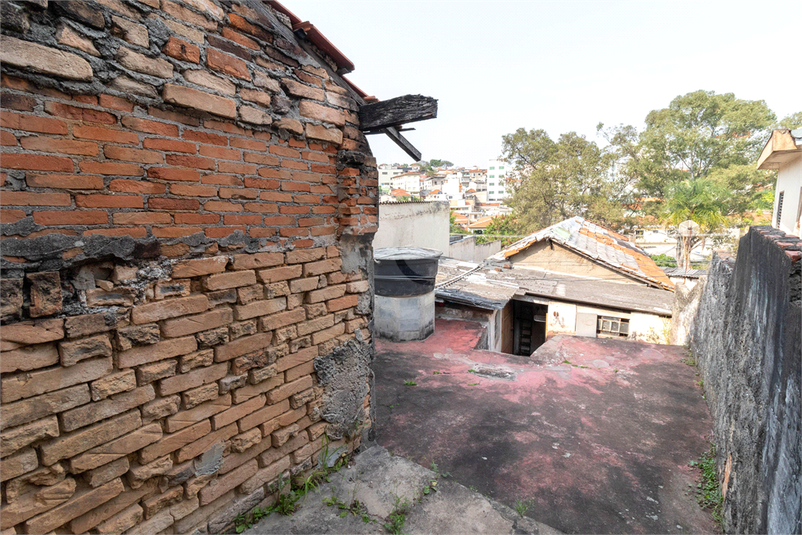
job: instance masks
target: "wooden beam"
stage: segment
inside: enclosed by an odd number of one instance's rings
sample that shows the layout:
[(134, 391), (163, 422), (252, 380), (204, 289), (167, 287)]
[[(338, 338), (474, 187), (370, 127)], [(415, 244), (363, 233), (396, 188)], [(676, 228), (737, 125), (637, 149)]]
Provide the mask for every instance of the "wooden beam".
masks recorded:
[(408, 95), (391, 99), (362, 105), (359, 110), (360, 128), (363, 131), (379, 130), (389, 127), (397, 127), (406, 123), (436, 118), (437, 114), (437, 100), (433, 98), (419, 95)]
[(412, 158), (415, 163), (421, 160), (421, 152), (416, 149), (405, 137), (401, 135), (395, 127), (387, 127), (381, 131), (384, 133)]

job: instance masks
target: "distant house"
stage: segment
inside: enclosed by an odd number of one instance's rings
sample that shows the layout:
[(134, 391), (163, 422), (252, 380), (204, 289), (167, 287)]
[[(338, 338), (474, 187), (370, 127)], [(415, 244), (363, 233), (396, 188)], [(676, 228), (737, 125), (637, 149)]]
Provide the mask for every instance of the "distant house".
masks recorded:
[(545, 228), (518, 241), (494, 255), (493, 260), (510, 262), (516, 266), (536, 268), (551, 272), (609, 281), (639, 284), (672, 291), (674, 286), (667, 276), (645, 252), (621, 234), (579, 217), (575, 217)]
[(573, 334), (590, 337), (604, 337), (667, 343), (667, 334), (674, 297), (672, 281), (644, 252), (619, 234), (576, 216), (523, 238), (480, 264), (441, 258), (435, 295), (440, 305), (439, 314), (444, 317), (469, 318), (483, 322), (487, 329), (487, 349), (528, 356), (551, 336), (558, 334)]
[(766, 144), (758, 160), (758, 169), (778, 169), (778, 175), (775, 190), (775, 199), (772, 222), (773, 226), (785, 232), (799, 237), (802, 224), (802, 128), (794, 130), (782, 129), (774, 130)]
[(477, 219), (472, 223), (468, 227), (471, 232), (475, 234), (483, 234), (492, 221), (494, 217), (482, 217)]

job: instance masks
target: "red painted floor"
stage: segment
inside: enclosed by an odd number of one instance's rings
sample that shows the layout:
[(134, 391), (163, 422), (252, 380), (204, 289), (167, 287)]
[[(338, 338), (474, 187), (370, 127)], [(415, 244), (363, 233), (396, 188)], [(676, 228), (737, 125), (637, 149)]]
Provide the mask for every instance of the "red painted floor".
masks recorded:
[(531, 359), (473, 349), (483, 333), (481, 325), (472, 322), (437, 320), (435, 333), (425, 341), (399, 343), (377, 340), (376, 383), (378, 408), (377, 441), (389, 450), (428, 467), (433, 462), (460, 482), (513, 507), (518, 500), (532, 503), (526, 515), (568, 533), (694, 533), (718, 531), (709, 514), (698, 507), (692, 494), (698, 472), (687, 464), (707, 450), (712, 423), (693, 368), (683, 363), (685, 348), (622, 341), (560, 336), (547, 341)]

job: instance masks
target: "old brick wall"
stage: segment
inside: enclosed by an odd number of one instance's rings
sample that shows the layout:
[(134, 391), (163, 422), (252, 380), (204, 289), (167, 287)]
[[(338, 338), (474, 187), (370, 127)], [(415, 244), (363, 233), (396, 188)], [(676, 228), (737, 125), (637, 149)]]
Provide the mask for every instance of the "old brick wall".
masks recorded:
[(0, 215), (2, 222), (0, 472), (2, 487), (0, 526), (4, 533), (97, 533), (218, 532), (239, 513), (275, 498), (278, 478), (308, 473), (319, 461), (321, 449), (353, 451), (371, 427), (372, 237), (377, 228), (375, 161), (358, 127), (356, 95), (337, 74), (334, 61), (295, 37), (279, 13), (258, 2), (126, 0), (71, 1), (23, 0), (2, 3), (0, 154)]
[(691, 350), (701, 369), (707, 399), (714, 419), (714, 437), (725, 498), (724, 503), (725, 528), (728, 533), (799, 533), (802, 528), (802, 361), (802, 240), (767, 226), (757, 226), (740, 240), (736, 262), (714, 256), (691, 332)]

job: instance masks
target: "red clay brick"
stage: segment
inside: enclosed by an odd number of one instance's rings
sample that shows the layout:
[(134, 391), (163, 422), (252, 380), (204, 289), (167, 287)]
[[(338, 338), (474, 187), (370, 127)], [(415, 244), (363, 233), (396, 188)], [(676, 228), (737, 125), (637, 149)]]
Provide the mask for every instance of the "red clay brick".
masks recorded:
[(150, 198), (148, 201), (148, 208), (156, 210), (198, 210), (200, 206), (199, 200), (193, 199), (181, 199), (159, 198)]
[(164, 168), (150, 168), (147, 173), (149, 177), (165, 180), (175, 181), (198, 182), (200, 178), (200, 175), (198, 171), (186, 169)]
[(40, 133), (55, 134), (61, 134), (66, 135), (68, 131), (66, 123), (60, 120), (49, 118), (45, 118), (8, 112), (3, 112), (0, 116), (0, 127)]
[(146, 194), (160, 194), (166, 192), (166, 186), (162, 184), (144, 181), (129, 180), (123, 179), (115, 179), (111, 181), (109, 188), (112, 191)]
[(143, 197), (136, 195), (107, 195), (97, 194), (95, 195), (75, 195), (75, 202), (77, 207), (118, 208), (143, 208)]
[(20, 220), (26, 217), (25, 212), (21, 210), (7, 209), (0, 209), (0, 223), (13, 223)]
[(171, 220), (170, 214), (157, 212), (117, 212), (112, 214), (112, 219), (114, 224), (123, 225), (147, 225), (170, 224)]
[(259, 50), (260, 48), (259, 44), (252, 39), (245, 36), (240, 33), (235, 31), (228, 27), (224, 27), (222, 30), (222, 36), (235, 42), (241, 45), (245, 46), (254, 50)]
[(262, 220), (262, 216), (258, 215), (224, 215), (224, 225), (257, 225), (261, 224)]
[(260, 192), (260, 200), (270, 201), (277, 202), (292, 202), (293, 195), (287, 193), (271, 192)]
[(195, 154), (197, 151), (196, 145), (186, 142), (157, 138), (146, 138), (143, 143), (143, 147), (147, 149), (172, 152), (178, 152), (191, 154)]
[(62, 153), (77, 155), (95, 156), (99, 153), (97, 143), (64, 139), (35, 136), (22, 137), (20, 142), (23, 148), (27, 150)]
[(230, 146), (238, 148), (256, 151), (263, 151), (267, 150), (267, 144), (263, 142), (254, 140), (237, 138), (230, 138)]
[(295, 191), (310, 192), (311, 190), (309, 184), (305, 183), (291, 182), (286, 181), (281, 183), (281, 187), (282, 191)]
[(104, 94), (99, 96), (99, 105), (102, 107), (110, 108), (121, 111), (125, 111), (129, 112), (133, 111), (134, 107), (132, 103), (122, 98), (117, 97), (109, 95)]
[(120, 130), (116, 130), (108, 128), (84, 125), (75, 125), (73, 128), (73, 134), (75, 138), (90, 139), (125, 144), (133, 144), (135, 145), (139, 143), (139, 138), (137, 134)]
[(168, 154), (166, 157), (166, 162), (171, 165), (189, 167), (198, 169), (213, 170), (215, 166), (215, 161), (212, 159), (194, 156), (176, 155)]
[(79, 167), (83, 172), (94, 173), (105, 175), (136, 176), (141, 176), (144, 172), (142, 167), (134, 164), (129, 164), (110, 162), (84, 161), (79, 163)]
[(121, 121), (123, 125), (134, 130), (148, 133), (173, 137), (178, 137), (178, 126), (150, 120), (133, 117), (123, 117)]
[(245, 227), (220, 227), (218, 228), (208, 228), (203, 231), (207, 237), (214, 238), (223, 238), (233, 234), (238, 231), (244, 234), (248, 231)]
[(258, 175), (265, 178), (286, 179), (290, 179), (290, 172), (286, 170), (282, 169), (276, 169), (263, 167), (258, 170)]
[(309, 236), (309, 230), (300, 228), (288, 228), (284, 227), (278, 230), (281, 236), (288, 237)]
[(235, 186), (242, 186), (242, 180), (237, 177), (229, 175), (221, 175), (216, 174), (212, 175), (206, 175), (201, 178), (201, 183), (208, 184), (226, 185)]
[(220, 214), (208, 214), (186, 213), (176, 213), (174, 217), (176, 224), (189, 225), (218, 224), (220, 220)]
[(185, 130), (183, 134), (183, 138), (192, 141), (222, 146), (226, 146), (229, 140), (225, 137), (207, 132), (202, 132), (191, 130)]
[(241, 151), (238, 150), (228, 149), (212, 146), (201, 145), (199, 151), (200, 155), (218, 159), (234, 160), (237, 161), (241, 160)]
[(0, 131), (0, 146), (17, 146), (17, 138), (11, 133), (7, 131)]
[(294, 224), (296, 220), (292, 217), (286, 216), (276, 216), (274, 217), (265, 217), (263, 224), (267, 226), (290, 225)]
[(199, 63), (200, 57), (200, 51), (198, 46), (172, 36), (171, 36), (168, 41), (162, 49), (165, 54), (180, 60)]
[(310, 207), (306, 206), (280, 206), (280, 213), (285, 214), (305, 214), (309, 213)]
[(205, 197), (212, 197), (217, 195), (217, 188), (210, 186), (204, 186), (181, 184), (174, 184), (170, 186), (170, 193), (182, 196)]
[(163, 155), (159, 152), (107, 145), (104, 148), (104, 153), (106, 157), (116, 160), (122, 160), (141, 163), (149, 163), (151, 164), (163, 162)]
[(265, 154), (249, 153), (245, 153), (243, 157), (246, 162), (266, 165), (277, 166), (281, 163), (278, 157)]
[(272, 190), (278, 189), (280, 184), (277, 180), (255, 179), (257, 178), (246, 177), (244, 180), (245, 187), (252, 188)]
[(53, 115), (84, 122), (91, 122), (105, 124), (116, 124), (117, 120), (115, 116), (109, 113), (91, 109), (77, 107), (56, 102), (45, 102), (45, 111)]
[(249, 80), (251, 79), (247, 64), (242, 60), (212, 48), (207, 48), (207, 65), (213, 69), (242, 79)]
[(278, 145), (271, 145), (268, 152), (275, 154), (285, 157), (300, 159), (300, 152), (296, 150)]
[(227, 199), (256, 199), (259, 195), (259, 191), (255, 189), (229, 188), (220, 188), (219, 193), (220, 198)]
[(64, 211), (45, 211), (33, 213), (34, 223), (42, 225), (87, 225), (108, 224), (108, 213), (105, 211), (82, 211), (66, 210)]
[(250, 165), (234, 163), (232, 162), (222, 161), (218, 163), (218, 171), (222, 173), (243, 174), (256, 174), (257, 170), (256, 165)]
[(8, 93), (4, 93), (0, 102), (0, 107), (8, 109), (12, 109), (20, 111), (33, 111), (36, 105), (36, 99), (28, 96), (19, 95)]
[(243, 211), (243, 206), (239, 204), (228, 202), (218, 201), (214, 201), (210, 200), (205, 202), (204, 206), (204, 210), (209, 211), (232, 212), (239, 212)]
[(36, 193), (21, 191), (5, 191), (0, 194), (0, 204), (8, 206), (68, 206), (71, 204), (70, 195), (67, 193)]
[(250, 212), (265, 213), (278, 213), (278, 205), (271, 203), (246, 203), (244, 207), (246, 211)]
[(74, 168), (72, 160), (67, 158), (52, 156), (45, 156), (37, 154), (11, 154), (3, 153), (0, 157), (0, 164), (3, 168), (10, 169), (15, 169), (45, 171), (49, 171), (72, 172)]

